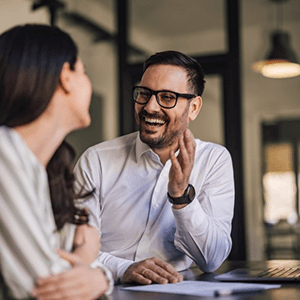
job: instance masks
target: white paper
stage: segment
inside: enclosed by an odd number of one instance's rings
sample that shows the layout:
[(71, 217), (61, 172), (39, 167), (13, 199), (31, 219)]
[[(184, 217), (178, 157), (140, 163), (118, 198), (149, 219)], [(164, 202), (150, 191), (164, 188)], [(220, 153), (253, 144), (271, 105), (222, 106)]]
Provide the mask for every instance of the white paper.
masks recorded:
[(124, 287), (121, 289), (134, 291), (153, 292), (157, 292), (173, 294), (180, 294), (200, 296), (215, 296), (218, 292), (220, 296), (221, 295), (227, 295), (241, 293), (265, 290), (267, 289), (280, 288), (282, 285), (268, 284), (240, 283), (220, 282), (198, 281), (181, 281), (183, 282), (172, 284), (153, 284), (149, 285), (137, 286)]

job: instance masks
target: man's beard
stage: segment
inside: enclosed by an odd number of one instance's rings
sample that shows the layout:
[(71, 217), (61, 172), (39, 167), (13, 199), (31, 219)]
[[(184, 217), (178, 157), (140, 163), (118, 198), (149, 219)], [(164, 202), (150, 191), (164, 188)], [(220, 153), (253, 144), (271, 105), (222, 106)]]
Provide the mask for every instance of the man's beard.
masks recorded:
[[(168, 116), (164, 114), (163, 118), (160, 114), (150, 114), (143, 110), (142, 110), (137, 117), (139, 120), (138, 125), (139, 123), (140, 140), (153, 149), (159, 149), (166, 148), (176, 143), (177, 143), (178, 139), (183, 132), (188, 126), (177, 126), (176, 130), (172, 132), (169, 129), (170, 120)], [(160, 136), (156, 137), (151, 136), (154, 132), (143, 127), (145, 117), (163, 119), (165, 122), (163, 126), (165, 126), (164, 132)], [(175, 120), (175, 122), (181, 121), (185, 117), (186, 113), (179, 119)]]
[(179, 134), (180, 136), (181, 130), (179, 130), (174, 132), (169, 136), (166, 134), (167, 130), (167, 125), (165, 129), (165, 130), (161, 136), (154, 138), (151, 137), (151, 131), (147, 130), (141, 130), (141, 125), (140, 128), (140, 135), (141, 141), (148, 145), (150, 148), (155, 149), (159, 149), (166, 148), (177, 142)]

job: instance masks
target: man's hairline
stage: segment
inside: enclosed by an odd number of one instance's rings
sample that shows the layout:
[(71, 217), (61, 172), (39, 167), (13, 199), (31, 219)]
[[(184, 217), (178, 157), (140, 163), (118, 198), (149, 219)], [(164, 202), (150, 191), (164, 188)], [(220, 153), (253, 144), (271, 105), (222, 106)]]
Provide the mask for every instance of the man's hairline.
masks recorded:
[(153, 66), (157, 66), (161, 65), (170, 66), (178, 67), (184, 70), (186, 74), (187, 80), (187, 85), (191, 93), (195, 94), (196, 96), (200, 96), (201, 98), (201, 95), (197, 95), (199, 94), (195, 91), (197, 89), (192, 85), (191, 81), (192, 81), (188, 73), (188, 70), (191, 70), (187, 67), (185, 67), (181, 65), (169, 63), (160, 62), (162, 63), (157, 62), (157, 63), (150, 64), (145, 68), (144, 68), (141, 79), (142, 81), (142, 78), (144, 75), (147, 69)]

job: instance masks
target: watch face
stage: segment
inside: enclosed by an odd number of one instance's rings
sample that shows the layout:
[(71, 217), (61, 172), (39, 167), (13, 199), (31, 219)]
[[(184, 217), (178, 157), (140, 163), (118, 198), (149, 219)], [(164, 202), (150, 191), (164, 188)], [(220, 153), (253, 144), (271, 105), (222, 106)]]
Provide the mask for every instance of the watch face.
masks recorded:
[(192, 201), (193, 201), (193, 200), (195, 196), (195, 190), (193, 186), (194, 185), (189, 185), (189, 192), (188, 190), (189, 194), (188, 192), (189, 198), (189, 200)]

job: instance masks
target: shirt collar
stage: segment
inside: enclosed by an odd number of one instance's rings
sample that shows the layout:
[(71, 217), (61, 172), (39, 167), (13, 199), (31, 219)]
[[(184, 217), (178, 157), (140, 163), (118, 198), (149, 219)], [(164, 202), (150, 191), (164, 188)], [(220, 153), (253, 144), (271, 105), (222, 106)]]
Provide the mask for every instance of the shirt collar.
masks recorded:
[[(162, 165), (159, 157), (148, 145), (141, 141), (140, 136), (140, 134), (139, 131), (136, 140), (136, 162), (139, 162), (140, 158), (141, 160), (142, 155), (147, 153), (148, 156), (153, 158), (151, 159), (155, 161), (156, 161), (161, 165)], [(178, 149), (175, 154), (176, 155), (178, 155), (179, 151)], [(169, 160), (166, 163), (167, 166), (170, 163)]]
[(142, 155), (147, 152), (151, 151), (152, 152), (151, 148), (146, 144), (141, 141), (140, 137), (140, 133), (138, 132), (136, 143), (136, 162), (138, 162)]

